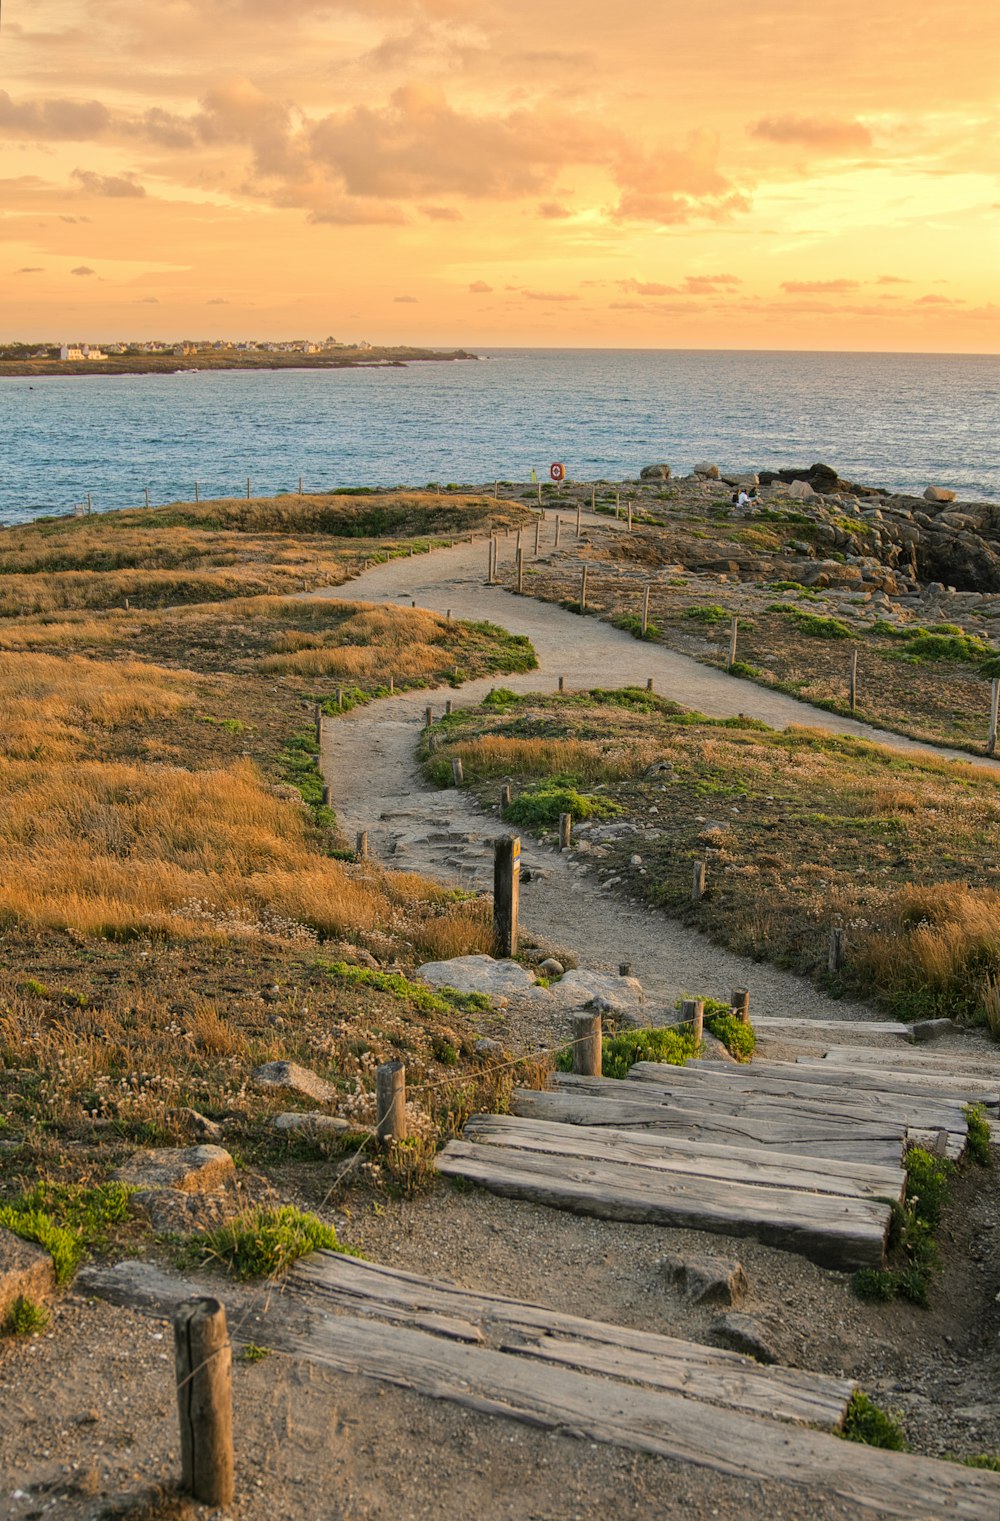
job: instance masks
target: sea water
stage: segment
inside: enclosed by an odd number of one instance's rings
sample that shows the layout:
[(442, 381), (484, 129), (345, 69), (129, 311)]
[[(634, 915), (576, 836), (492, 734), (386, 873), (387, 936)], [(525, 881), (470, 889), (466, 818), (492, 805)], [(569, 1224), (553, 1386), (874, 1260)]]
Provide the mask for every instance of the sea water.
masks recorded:
[(932, 483), (953, 488), (961, 498), (1000, 501), (1000, 465), (996, 445), (1000, 398), (1000, 361), (998, 357), (736, 351), (514, 350), (484, 350), (478, 360), (336, 370), (240, 371), (0, 379), (0, 522), (70, 511), (90, 494), (95, 511), (144, 504), (146, 487), (154, 504), (192, 498), (196, 478), (202, 496), (244, 495), (248, 476), (255, 496), (297, 489), (300, 476), (306, 491), (348, 486), (466, 484), (548, 477), (551, 463), (562, 462), (571, 480), (626, 479), (651, 462), (668, 462), (676, 474), (707, 458), (726, 471), (830, 463), (846, 478), (916, 494)]

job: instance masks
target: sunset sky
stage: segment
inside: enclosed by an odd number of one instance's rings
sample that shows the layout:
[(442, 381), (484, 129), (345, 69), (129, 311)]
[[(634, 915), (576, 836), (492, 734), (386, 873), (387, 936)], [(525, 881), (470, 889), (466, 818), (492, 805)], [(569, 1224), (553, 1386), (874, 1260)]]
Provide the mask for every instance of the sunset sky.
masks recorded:
[(995, 0), (677, 0), (505, 0), (358, 0), (358, 4), (276, 0), (5, 0), (0, 31), (0, 282), (3, 338), (322, 337), (422, 344), (873, 349), (966, 352), (1000, 351), (1000, 11)]

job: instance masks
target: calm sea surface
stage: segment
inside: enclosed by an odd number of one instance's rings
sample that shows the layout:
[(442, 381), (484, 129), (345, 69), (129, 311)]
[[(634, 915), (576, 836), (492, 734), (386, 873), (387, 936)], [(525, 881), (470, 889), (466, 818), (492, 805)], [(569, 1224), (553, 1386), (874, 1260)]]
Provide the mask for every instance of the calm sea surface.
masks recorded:
[(192, 497), (196, 477), (203, 496), (243, 494), (250, 475), (254, 495), (294, 489), (302, 475), (306, 491), (338, 486), (492, 482), (495, 477), (527, 480), (533, 467), (545, 479), (551, 461), (564, 461), (571, 479), (634, 477), (644, 464), (663, 460), (681, 474), (704, 457), (725, 469), (831, 463), (848, 479), (920, 493), (928, 483), (951, 486), (963, 497), (1000, 501), (1000, 459), (996, 445), (1000, 402), (1000, 357), (688, 351), (493, 350), (479, 362), (427, 363), (396, 369), (215, 373), (0, 381), (0, 522), (69, 510), (91, 492), (95, 511), (143, 503), (146, 484), (154, 504)]

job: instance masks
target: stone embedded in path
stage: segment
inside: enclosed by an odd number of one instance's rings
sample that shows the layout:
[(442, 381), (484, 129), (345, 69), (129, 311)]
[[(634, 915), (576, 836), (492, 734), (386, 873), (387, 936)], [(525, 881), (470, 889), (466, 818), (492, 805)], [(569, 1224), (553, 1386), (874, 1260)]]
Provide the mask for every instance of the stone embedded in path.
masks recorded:
[(675, 1254), (669, 1254), (662, 1259), (660, 1267), (668, 1283), (679, 1290), (691, 1303), (733, 1305), (742, 1302), (748, 1287), (746, 1276), (741, 1263), (702, 1256), (685, 1257)]
[(192, 1108), (181, 1108), (171, 1111), (170, 1118), (181, 1127), (196, 1141), (202, 1143), (220, 1143), (223, 1138), (223, 1127)]
[(957, 1032), (960, 1028), (952, 1019), (946, 1018), (933, 1019), (914, 1022), (910, 1027), (910, 1033), (914, 1042), (922, 1043), (935, 1040), (947, 1034)]
[(770, 1365), (786, 1360), (771, 1330), (752, 1316), (737, 1312), (721, 1316), (712, 1326), (712, 1337), (717, 1344), (752, 1357), (759, 1362)]
[(499, 960), (487, 955), (468, 955), (444, 961), (426, 963), (417, 969), (417, 976), (435, 988), (449, 987), (463, 993), (480, 993), (493, 997), (532, 997), (537, 999), (546, 997), (546, 990), (538, 987), (534, 973), (513, 960)]
[(134, 1154), (114, 1175), (117, 1180), (142, 1191), (174, 1190), (188, 1194), (203, 1194), (213, 1191), (235, 1177), (234, 1161), (228, 1151), (216, 1145), (200, 1145), (192, 1147), (143, 1150)]
[(52, 1257), (38, 1245), (24, 1240), (5, 1228), (0, 1228), (0, 1324), (4, 1320), (15, 1301), (22, 1296), (36, 1301), (48, 1297), (54, 1292), (55, 1282)]
[(332, 1102), (336, 1096), (336, 1089), (316, 1074), (290, 1061), (272, 1061), (256, 1068), (253, 1073), (253, 1079), (257, 1086), (265, 1090), (296, 1092), (322, 1103)]
[(287, 1112), (276, 1116), (272, 1123), (274, 1129), (282, 1133), (337, 1134), (360, 1127), (352, 1126), (346, 1119), (321, 1113), (299, 1112)]
[(568, 971), (560, 981), (552, 985), (549, 991), (557, 1005), (567, 1009), (593, 1007), (600, 1012), (611, 1012), (621, 1015), (637, 1015), (644, 1001), (642, 985), (635, 977), (623, 977), (582, 968)]

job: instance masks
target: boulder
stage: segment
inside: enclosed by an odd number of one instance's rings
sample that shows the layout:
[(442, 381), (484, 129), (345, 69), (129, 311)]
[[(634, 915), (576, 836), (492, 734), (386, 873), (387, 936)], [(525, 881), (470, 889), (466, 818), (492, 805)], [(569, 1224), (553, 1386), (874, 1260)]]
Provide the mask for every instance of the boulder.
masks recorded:
[(913, 1022), (910, 1029), (913, 1041), (923, 1043), (938, 1039), (945, 1035), (957, 1032), (960, 1028), (951, 1018), (937, 1018)]
[(272, 1091), (288, 1091), (301, 1094), (318, 1102), (329, 1103), (336, 1098), (336, 1089), (316, 1074), (292, 1062), (284, 1061), (273, 1061), (260, 1066), (253, 1071), (253, 1080), (259, 1088)]
[(274, 1129), (283, 1133), (303, 1133), (317, 1135), (339, 1134), (354, 1128), (346, 1119), (321, 1113), (299, 1112), (286, 1112), (275, 1117), (272, 1123)]
[(26, 1241), (7, 1229), (0, 1227), (0, 1324), (4, 1321), (15, 1301), (21, 1297), (37, 1301), (49, 1297), (55, 1290), (55, 1279), (52, 1257), (36, 1243)]
[(512, 960), (497, 960), (487, 955), (469, 955), (448, 960), (423, 964), (417, 971), (417, 976), (434, 988), (450, 987), (464, 993), (479, 992), (490, 996), (521, 997), (541, 994), (544, 990), (538, 988), (534, 973)]
[(701, 461), (692, 466), (692, 473), (699, 478), (718, 481), (720, 478), (720, 472), (719, 468), (716, 464), (706, 461)]
[(603, 1013), (608, 1012), (626, 1016), (636, 1016), (644, 1002), (644, 993), (640, 982), (634, 977), (623, 977), (582, 968), (577, 968), (568, 972), (549, 991), (557, 1005), (567, 1010), (592, 1007)]
[(143, 1191), (175, 1190), (187, 1194), (203, 1194), (213, 1191), (235, 1177), (234, 1160), (224, 1148), (214, 1145), (200, 1145), (192, 1147), (143, 1150), (134, 1154), (114, 1175), (117, 1180)]
[(665, 481), (671, 479), (671, 465), (664, 463), (659, 463), (646, 466), (641, 469), (639, 478), (643, 481)]
[(562, 963), (557, 960), (553, 957), (547, 957), (538, 964), (538, 969), (541, 974), (547, 978), (561, 978), (565, 972), (565, 968)]
[(660, 1268), (668, 1283), (693, 1303), (731, 1305), (741, 1303), (749, 1286), (741, 1263), (700, 1256), (684, 1256), (670, 1254), (661, 1259)]
[(223, 1131), (220, 1125), (191, 1108), (182, 1108), (171, 1111), (170, 1118), (184, 1129), (197, 1142), (216, 1144), (223, 1140)]
[(955, 501), (957, 497), (957, 493), (951, 489), (930, 485), (923, 491), (923, 498), (930, 502), (945, 504)]
[(724, 1315), (718, 1318), (712, 1326), (712, 1337), (717, 1344), (749, 1356), (761, 1363), (770, 1365), (782, 1361), (782, 1350), (772, 1330), (750, 1315), (736, 1312)]
[(790, 483), (785, 495), (794, 500), (805, 500), (814, 499), (817, 493), (808, 481), (796, 479)]

